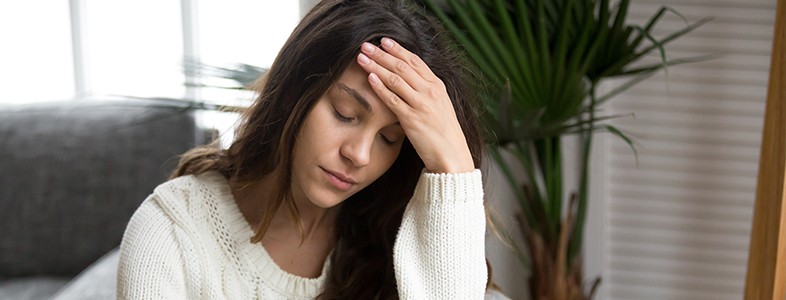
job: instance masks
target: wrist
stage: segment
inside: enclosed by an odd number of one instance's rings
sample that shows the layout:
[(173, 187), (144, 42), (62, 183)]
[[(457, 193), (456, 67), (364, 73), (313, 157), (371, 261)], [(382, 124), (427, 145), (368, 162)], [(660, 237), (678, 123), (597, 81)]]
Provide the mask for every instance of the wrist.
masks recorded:
[(471, 155), (467, 155), (462, 159), (455, 159), (447, 160), (437, 163), (433, 164), (432, 166), (426, 165), (427, 172), (432, 173), (438, 174), (443, 173), (447, 174), (466, 173), (475, 170), (474, 162), (473, 161)]

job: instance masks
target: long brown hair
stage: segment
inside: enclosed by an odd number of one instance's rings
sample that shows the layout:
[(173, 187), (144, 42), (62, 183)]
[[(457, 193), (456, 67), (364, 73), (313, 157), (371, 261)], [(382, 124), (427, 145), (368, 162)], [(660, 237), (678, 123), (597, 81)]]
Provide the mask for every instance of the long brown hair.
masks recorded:
[[(308, 13), (289, 37), (266, 75), (256, 100), (242, 115), (235, 140), (227, 150), (221, 150), (214, 145), (195, 148), (184, 154), (173, 177), (216, 170), (239, 185), (249, 185), (274, 172), (277, 183), (260, 214), (261, 219), (252, 242), (259, 242), (264, 235), (273, 215), (284, 204), (293, 218), (299, 220), (297, 209), (290, 195), (292, 152), (299, 129), (318, 98), (331, 87), (356, 57), (363, 42), (379, 44), (381, 37), (390, 37), (421, 58), (444, 83), (465, 135), (476, 166), (480, 167), (483, 143), (477, 121), (474, 94), (468, 88), (465, 62), (449, 42), (449, 36), (417, 4), (401, 0), (323, 0)], [(424, 165), (410, 143), (406, 139), (400, 153), (393, 165), (376, 182), (342, 202), (336, 225), (336, 244), (321, 299), (382, 299), (397, 298), (392, 249), (404, 210), (411, 196)]]

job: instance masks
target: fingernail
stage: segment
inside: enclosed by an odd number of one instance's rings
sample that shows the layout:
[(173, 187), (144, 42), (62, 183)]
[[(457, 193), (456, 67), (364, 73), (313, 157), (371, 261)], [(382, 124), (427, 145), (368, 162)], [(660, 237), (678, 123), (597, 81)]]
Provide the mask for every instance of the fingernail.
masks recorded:
[(367, 42), (364, 42), (361, 47), (363, 51), (369, 53), (373, 53), (375, 46)]
[(380, 81), (377, 75), (373, 73), (370, 73), (369, 75), (369, 79), (371, 83), (376, 84), (378, 84)]
[(361, 64), (367, 64), (371, 61), (370, 60), (367, 56), (362, 53), (361, 52), (358, 56), (358, 59)]
[(394, 44), (393, 40), (389, 38), (382, 38), (381, 41), (382, 45), (386, 47), (387, 48), (392, 48)]

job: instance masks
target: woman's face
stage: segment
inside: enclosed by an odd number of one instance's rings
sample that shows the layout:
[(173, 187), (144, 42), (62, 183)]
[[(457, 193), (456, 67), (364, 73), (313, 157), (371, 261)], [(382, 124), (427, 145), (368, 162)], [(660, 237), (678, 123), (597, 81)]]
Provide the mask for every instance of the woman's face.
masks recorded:
[(306, 117), (294, 146), (292, 169), (292, 193), (298, 203), (309, 202), (319, 207), (329, 208), (337, 205), (355, 193), (365, 188), (387, 171), (399, 154), (405, 135), (395, 115), (378, 97), (371, 88), (367, 80), (368, 74), (353, 62), (332, 87), (322, 95)]

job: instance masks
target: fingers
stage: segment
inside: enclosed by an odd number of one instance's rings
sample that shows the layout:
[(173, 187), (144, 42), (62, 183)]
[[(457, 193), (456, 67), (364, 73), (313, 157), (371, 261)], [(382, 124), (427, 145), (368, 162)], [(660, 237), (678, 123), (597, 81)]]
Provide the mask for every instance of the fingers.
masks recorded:
[(438, 78), (419, 56), (411, 52), (390, 38), (381, 38), (381, 46), (386, 51), (379, 51), (392, 56), (404, 62), (413, 70), (421, 76), (425, 80), (431, 83), (435, 82)]
[[(397, 95), (398, 98), (406, 101), (417, 98), (417, 93), (410, 84), (399, 74), (391, 71), (365, 55), (362, 53), (358, 55), (358, 63), (364, 70), (370, 74), (369, 81), (373, 88), (377, 91), (379, 96), (384, 99), (389, 96), (387, 92), (391, 92)], [(379, 82), (376, 84), (371, 81), (373, 75)], [(380, 94), (380, 88), (383, 88), (388, 91)], [(378, 49), (377, 48), (376, 52), (384, 52)], [(415, 81), (415, 78), (410, 78), (411, 81)], [(415, 75), (419, 77), (416, 73)]]
[(431, 100), (435, 95), (439, 96), (434, 91), (440, 89), (444, 91), (444, 87), (441, 81), (422, 60), (418, 55), (412, 53), (388, 37), (381, 40), (382, 48), (369, 43), (362, 43), (361, 52), (357, 58), (358, 64), (369, 74), (368, 81), (375, 93), (400, 117), (408, 111), (413, 109), (417, 109), (423, 105), (423, 101)]
[(428, 84), (418, 72), (404, 60), (394, 56), (369, 43), (363, 43), (361, 47), (362, 53), (386, 70), (398, 75), (411, 87), (416, 90), (419, 90)]
[(410, 105), (395, 93), (388, 88), (375, 73), (370, 73), (368, 76), (368, 80), (371, 86), (374, 91), (380, 98), (399, 118), (399, 119), (403, 118), (410, 113), (411, 108)]

